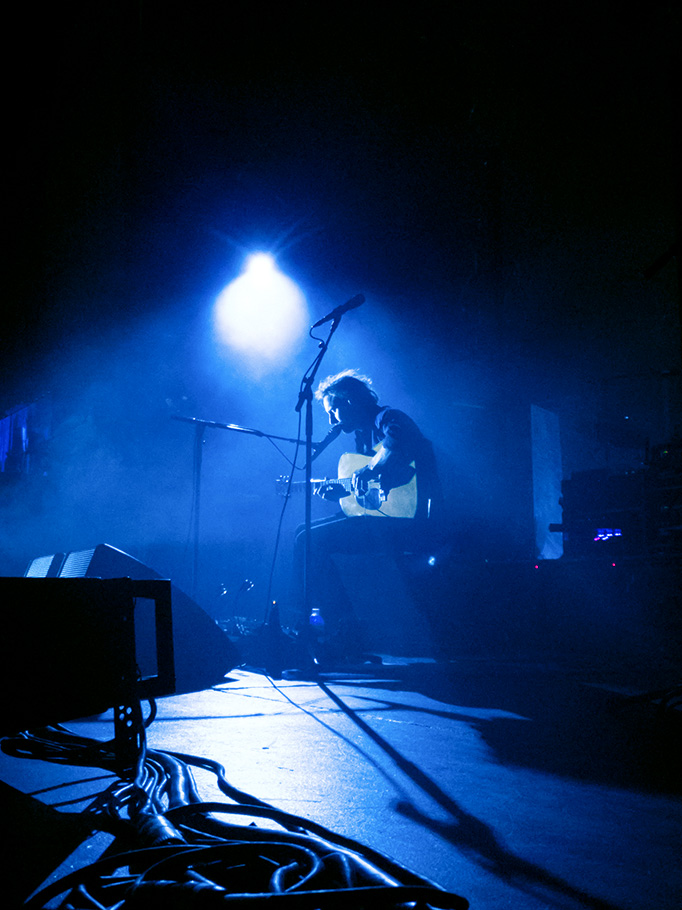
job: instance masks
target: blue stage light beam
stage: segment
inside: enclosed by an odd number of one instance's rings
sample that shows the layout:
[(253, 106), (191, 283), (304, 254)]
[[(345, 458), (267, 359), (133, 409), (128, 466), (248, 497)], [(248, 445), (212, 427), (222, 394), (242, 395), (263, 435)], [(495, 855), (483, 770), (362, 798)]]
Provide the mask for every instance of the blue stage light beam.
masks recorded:
[(254, 363), (259, 361), (265, 366), (279, 363), (290, 354), (300, 341), (309, 320), (308, 309), (304, 295), (295, 282), (281, 272), (272, 257), (265, 253), (257, 253), (249, 257), (242, 274), (229, 284), (219, 295), (216, 301), (214, 315), (214, 329), (218, 342), (237, 354)]

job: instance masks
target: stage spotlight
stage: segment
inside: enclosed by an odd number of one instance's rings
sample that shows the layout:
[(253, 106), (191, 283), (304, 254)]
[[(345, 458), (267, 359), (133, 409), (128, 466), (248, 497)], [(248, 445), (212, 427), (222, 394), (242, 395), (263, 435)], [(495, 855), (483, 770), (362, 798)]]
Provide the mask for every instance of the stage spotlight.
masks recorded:
[(272, 257), (264, 253), (253, 254), (247, 261), (244, 272), (221, 292), (216, 301), (214, 317), (214, 325), (217, 340), (235, 352), (253, 360), (276, 361), (287, 355), (301, 338), (308, 321), (307, 307), (303, 294), (294, 282), (280, 271)]

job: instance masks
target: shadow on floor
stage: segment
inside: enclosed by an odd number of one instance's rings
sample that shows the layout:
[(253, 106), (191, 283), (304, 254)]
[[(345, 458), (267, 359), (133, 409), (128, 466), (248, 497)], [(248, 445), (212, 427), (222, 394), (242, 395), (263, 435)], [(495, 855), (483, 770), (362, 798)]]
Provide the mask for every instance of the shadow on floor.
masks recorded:
[(504, 846), (490, 826), (466, 810), (417, 765), (406, 758), (382, 737), (353, 710), (325, 683), (321, 682), (320, 687), (330, 700), (385, 752), (406, 775), (444, 810), (450, 818), (446, 821), (439, 821), (424, 813), (407, 800), (400, 800), (395, 807), (399, 813), (431, 831), (455, 847), (470, 859), (520, 892), (543, 898), (549, 906), (565, 906), (566, 898), (590, 910), (619, 910), (617, 905), (587, 893), (537, 864), (521, 858)]
[[(381, 690), (382, 711), (434, 711), (441, 716), (475, 725), (500, 764), (519, 766), (578, 780), (659, 793), (682, 793), (678, 766), (682, 740), (682, 711), (663, 710), (655, 692), (641, 697), (616, 691), (592, 680), (602, 679), (600, 674), (569, 672), (535, 666), (454, 663), (450, 664), (417, 663), (367, 668), (372, 676), (337, 676), (338, 681), (367, 690)], [(443, 709), (425, 708), (386, 698), (386, 689), (418, 692), (445, 705)], [(457, 706), (468, 709), (497, 710), (502, 714), (477, 721), (468, 711), (458, 715)], [(335, 680), (334, 674), (325, 674), (326, 681)]]

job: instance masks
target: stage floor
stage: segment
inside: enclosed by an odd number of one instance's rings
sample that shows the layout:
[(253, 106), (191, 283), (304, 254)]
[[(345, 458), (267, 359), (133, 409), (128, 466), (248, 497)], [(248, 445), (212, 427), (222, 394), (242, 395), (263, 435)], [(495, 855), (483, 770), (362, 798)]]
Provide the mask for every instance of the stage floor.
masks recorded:
[[(201, 756), (221, 763), (231, 784), (263, 801), (367, 845), (484, 910), (588, 907), (597, 910), (672, 910), (682, 905), (682, 821), (679, 708), (662, 709), (656, 690), (680, 683), (669, 667), (601, 666), (544, 660), (459, 659), (446, 662), (382, 655), (383, 664), (356, 666), (315, 679), (273, 678), (243, 667), (229, 671), (223, 683), (209, 690), (158, 699), (158, 714), (147, 730), (148, 748)], [(51, 880), (93, 862), (112, 846), (113, 835), (94, 831), (87, 810), (116, 777), (106, 770), (1, 754), (0, 765), (5, 821), (4, 878), (8, 908)], [(113, 737), (111, 718), (106, 715), (68, 723), (73, 732), (104, 741)], [(210, 770), (195, 773), (201, 800), (227, 802)]]

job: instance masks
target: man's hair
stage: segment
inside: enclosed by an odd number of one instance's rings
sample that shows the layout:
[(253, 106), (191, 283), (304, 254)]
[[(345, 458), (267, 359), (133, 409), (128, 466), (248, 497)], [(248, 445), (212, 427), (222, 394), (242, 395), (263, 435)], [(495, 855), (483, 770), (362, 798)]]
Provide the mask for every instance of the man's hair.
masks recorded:
[(361, 374), (357, 370), (349, 369), (328, 377), (320, 382), (315, 394), (316, 399), (320, 400), (329, 395), (336, 395), (363, 403), (374, 405), (378, 404), (378, 396), (371, 387), (372, 382), (370, 378)]

